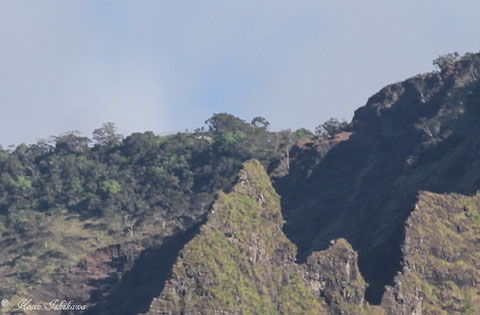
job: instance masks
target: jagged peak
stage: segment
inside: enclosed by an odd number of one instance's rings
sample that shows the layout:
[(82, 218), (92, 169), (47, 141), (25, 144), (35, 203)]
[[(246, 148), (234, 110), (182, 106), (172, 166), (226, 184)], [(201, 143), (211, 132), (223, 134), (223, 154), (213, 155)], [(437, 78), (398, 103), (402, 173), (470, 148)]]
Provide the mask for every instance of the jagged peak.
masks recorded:
[(280, 209), (279, 197), (274, 190), (262, 165), (257, 161), (247, 161), (239, 175), (238, 182), (230, 193), (220, 193), (206, 223), (201, 227), (200, 232), (182, 250), (172, 272), (172, 276), (159, 297), (154, 299), (149, 312), (161, 312), (174, 313), (182, 311), (217, 313), (221, 312), (234, 313), (239, 312), (270, 313), (274, 312), (322, 314), (326, 313), (322, 305), (322, 300), (315, 299), (312, 292), (304, 283), (300, 267), (295, 262), (296, 247), (286, 238), (281, 229), (283, 222)]
[(199, 233), (182, 250), (172, 272), (172, 277), (167, 282), (161, 295), (153, 300), (150, 309), (150, 313), (165, 312), (169, 313), (184, 312), (235, 313), (242, 312), (265, 313), (306, 313), (310, 314), (345, 313), (362, 313), (366, 307), (364, 297), (366, 284), (358, 268), (358, 255), (345, 239), (334, 240), (329, 248), (323, 251), (313, 253), (304, 265), (295, 263), (296, 247), (281, 230), (283, 223), (278, 196), (274, 190), (261, 164), (257, 161), (250, 161), (245, 163), (238, 177), (238, 182), (230, 193), (220, 193), (211, 213)]

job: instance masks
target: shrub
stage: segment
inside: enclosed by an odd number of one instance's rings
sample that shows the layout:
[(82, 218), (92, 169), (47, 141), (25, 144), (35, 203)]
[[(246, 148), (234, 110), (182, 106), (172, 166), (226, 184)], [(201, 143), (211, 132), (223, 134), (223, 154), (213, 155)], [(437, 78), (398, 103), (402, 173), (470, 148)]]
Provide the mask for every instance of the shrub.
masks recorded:
[(105, 197), (110, 197), (118, 193), (121, 189), (121, 187), (119, 183), (115, 180), (107, 180), (100, 183), (99, 188), (101, 195)]

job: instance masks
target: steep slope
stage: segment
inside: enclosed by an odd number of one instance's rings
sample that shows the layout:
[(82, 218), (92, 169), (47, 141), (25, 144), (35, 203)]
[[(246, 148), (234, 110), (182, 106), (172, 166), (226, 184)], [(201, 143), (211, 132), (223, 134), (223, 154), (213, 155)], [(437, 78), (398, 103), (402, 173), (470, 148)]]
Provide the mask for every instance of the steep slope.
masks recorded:
[[(283, 222), (279, 206), (279, 197), (274, 191), (261, 165), (254, 160), (246, 163), (239, 177), (239, 182), (229, 194), (221, 193), (205, 223), (181, 251), (165, 283), (157, 275), (166, 273), (161, 258), (150, 262), (143, 272), (144, 276), (136, 290), (146, 286), (153, 288), (157, 286), (158, 296), (151, 302), (148, 313), (155, 314), (234, 314), (238, 313), (255, 314), (399, 314), (477, 314), (480, 310), (480, 193), (470, 197), (458, 194), (439, 194), (428, 192), (421, 192), (412, 212), (405, 224), (405, 241), (402, 247), (403, 258), (401, 262), (402, 269), (395, 278), (392, 287), (388, 286), (380, 306), (370, 306), (365, 301), (366, 284), (357, 265), (357, 254), (345, 239), (332, 240), (327, 250), (312, 253), (302, 265), (295, 262), (296, 248), (285, 236), (281, 230)], [(96, 309), (90, 313), (138, 313), (129, 307), (139, 299), (124, 295), (123, 300), (117, 299), (102, 310)], [(134, 287), (128, 285), (123, 292), (134, 294)]]
[(104, 290), (104, 295), (99, 298), (92, 296), (89, 301), (92, 306), (87, 309), (86, 314), (135, 314), (147, 312), (151, 303), (152, 299), (160, 294), (164, 288), (165, 282), (170, 276), (172, 267), (176, 260), (179, 252), (194, 236), (198, 234), (198, 229), (202, 222), (185, 231), (178, 231), (173, 235), (163, 240), (160, 246), (150, 246), (144, 249), (129, 270), (123, 274), (120, 281), (115, 286), (111, 286), (108, 290)]
[(152, 301), (150, 314), (177, 314), (181, 313), (204, 314), (277, 314), (323, 314), (344, 311), (359, 313), (363, 311), (365, 283), (359, 272), (356, 259), (357, 255), (345, 240), (338, 240), (327, 250), (312, 255), (304, 266), (295, 263), (296, 248), (285, 236), (281, 229), (283, 221), (280, 209), (280, 201), (261, 165), (254, 160), (246, 163), (239, 177), (239, 182), (229, 194), (221, 194), (200, 233), (185, 246), (173, 268), (172, 275), (159, 297)]
[(219, 190), (227, 191), (231, 189), (244, 161), (255, 158), (267, 167), (280, 173), (285, 171), (282, 162), (284, 152), (306, 133), (271, 132), (266, 129), (268, 122), (258, 117), (250, 124), (230, 114), (214, 114), (207, 122), (208, 131), (204, 128), (195, 131), (162, 136), (156, 135), (152, 132), (134, 133), (124, 138), (115, 132), (114, 124), (106, 124), (93, 133), (95, 144), (77, 132), (70, 132), (30, 145), (24, 144), (5, 150), (0, 146), (0, 258), (0, 298), (9, 300), (11, 305), (24, 298), (39, 302), (54, 298), (67, 298), (90, 305), (98, 303), (104, 304), (104, 298), (125, 285), (124, 275), (138, 260), (147, 261), (160, 255), (166, 255), (174, 261), (177, 253), (164, 240), (177, 240), (178, 251), (188, 239), (184, 234), (203, 221)]
[[(401, 245), (404, 241), (404, 224), (412, 210), (419, 191), (424, 190), (440, 193), (449, 192), (471, 194), (480, 188), (480, 164), (478, 158), (480, 151), (480, 141), (476, 135), (480, 132), (480, 88), (479, 81), (480, 55), (469, 54), (461, 60), (446, 67), (442, 71), (418, 76), (386, 87), (370, 98), (365, 106), (357, 110), (350, 128), (353, 133), (347, 140), (338, 142), (326, 153), (314, 148), (298, 150), (299, 156), (292, 161), (289, 175), (276, 180), (276, 188), (282, 197), (282, 210), (287, 223), (284, 229), (288, 236), (299, 248), (299, 259), (303, 262), (312, 251), (327, 248), (330, 239), (345, 237), (359, 253), (360, 270), (369, 284), (367, 291), (367, 299), (376, 304), (380, 303), (385, 284), (392, 284), (394, 275), (400, 270), (402, 257)], [(304, 165), (303, 161), (315, 160), (312, 156), (318, 155), (316, 165)]]
[(326, 250), (314, 253), (308, 257), (305, 264), (300, 265), (304, 270), (304, 278), (308, 285), (314, 292), (316, 297), (322, 297), (325, 299), (329, 313), (336, 314), (357, 314), (364, 313), (371, 314), (373, 310), (366, 305), (364, 296), (365, 294), (366, 284), (358, 268), (358, 258), (357, 254), (345, 239), (331, 240), (331, 246)]
[(295, 247), (281, 232), (282, 218), (280, 210), (279, 198), (269, 183), (268, 177), (259, 162), (248, 162), (240, 175), (240, 180), (231, 194), (221, 194), (200, 233), (181, 251), (179, 259), (173, 268), (172, 277), (167, 283), (161, 295), (152, 302), (150, 313), (170, 312), (175, 315), (180, 312), (214, 314), (239, 312), (246, 313), (324, 313), (321, 303), (315, 299), (312, 293), (303, 282), (301, 270), (294, 262), (295, 256)]
[[(7, 312), (22, 298), (32, 298), (34, 303), (46, 303), (56, 297), (87, 305), (89, 314), (185, 313), (350, 314), (478, 314), (480, 310), (480, 137), (480, 55), (468, 54), (460, 60), (443, 65), (442, 71), (421, 75), (385, 87), (356, 112), (352, 123), (340, 133), (304, 139), (306, 132), (274, 132), (226, 114), (216, 114), (209, 121), (210, 129), (164, 137), (150, 133), (134, 134), (122, 140), (115, 134), (115, 143), (98, 143), (93, 147), (88, 146), (88, 139), (72, 133), (56, 138), (55, 147), (44, 143), (30, 146), (20, 145), (13, 151), (0, 150), (0, 274), (0, 297), (11, 302), (1, 310)], [(273, 188), (264, 166), (273, 178), (278, 195)], [(290, 152), (291, 143), (303, 138)]]
[(402, 272), (395, 277), (395, 284), (393, 288), (388, 288), (382, 300), (382, 306), (391, 314), (480, 314), (480, 193), (470, 197), (457, 194), (438, 194), (427, 192), (421, 192), (414, 211), (407, 221), (405, 243), (402, 248), (404, 258)]

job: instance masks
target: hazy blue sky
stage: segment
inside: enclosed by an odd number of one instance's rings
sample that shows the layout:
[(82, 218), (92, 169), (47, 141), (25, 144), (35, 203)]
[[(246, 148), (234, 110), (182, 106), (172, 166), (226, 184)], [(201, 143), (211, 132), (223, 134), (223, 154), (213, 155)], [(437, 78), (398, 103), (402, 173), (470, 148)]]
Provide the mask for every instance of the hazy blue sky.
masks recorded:
[(441, 54), (449, 52), (477, 52), (480, 48), (480, 3), (476, 1), (407, 0), (399, 1), (292, 1), (204, 1), (45, 1), (0, 0), (0, 145), (31, 143), (41, 138), (71, 130), (78, 130), (87, 135), (106, 121), (114, 121), (123, 133), (150, 130), (160, 133), (198, 127), (215, 112), (229, 112), (249, 121), (256, 115), (267, 117), (273, 129), (306, 127), (311, 129), (332, 116), (350, 120), (355, 109), (365, 104), (367, 98), (387, 84), (433, 69), (432, 60)]

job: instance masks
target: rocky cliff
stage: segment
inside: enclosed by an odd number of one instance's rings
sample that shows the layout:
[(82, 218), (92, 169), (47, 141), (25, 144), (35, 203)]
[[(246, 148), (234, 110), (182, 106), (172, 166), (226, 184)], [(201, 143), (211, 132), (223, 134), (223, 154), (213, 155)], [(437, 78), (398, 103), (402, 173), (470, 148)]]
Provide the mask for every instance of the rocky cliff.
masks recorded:
[(468, 196), (456, 194), (438, 194), (427, 192), (422, 192), (413, 212), (407, 221), (405, 242), (402, 247), (403, 257), (402, 270), (395, 278), (393, 287), (388, 287), (381, 303), (389, 314), (477, 314), (480, 310), (480, 218), (479, 214), (480, 204), (480, 195)]
[[(297, 148), (298, 158), (292, 160), (290, 173), (282, 178), (275, 179), (276, 188), (282, 197), (282, 210), (287, 223), (284, 229), (287, 235), (300, 248), (298, 257), (301, 262), (314, 251), (327, 248), (330, 240), (342, 237), (347, 239), (359, 253), (359, 267), (369, 285), (366, 296), (371, 303), (380, 304), (385, 285), (392, 284), (394, 276), (401, 270), (402, 252), (401, 247), (405, 240), (405, 223), (413, 210), (420, 190), (443, 194), (452, 192), (471, 195), (480, 188), (480, 166), (478, 159), (480, 144), (477, 135), (480, 131), (480, 86), (479, 81), (480, 55), (470, 54), (440, 71), (417, 76), (388, 86), (370, 98), (365, 106), (357, 110), (349, 130), (352, 134), (345, 141), (336, 141), (333, 147), (330, 140), (319, 140), (316, 146)], [(326, 153), (317, 147), (330, 148)], [(306, 165), (303, 161), (316, 161)]]
[(334, 241), (328, 250), (316, 253), (309, 257), (306, 264), (300, 265), (295, 262), (296, 248), (286, 237), (282, 231), (283, 219), (281, 214), (279, 197), (275, 192), (262, 166), (256, 160), (246, 163), (239, 177), (239, 182), (230, 194), (221, 194), (208, 217), (207, 221), (200, 229), (200, 233), (184, 247), (160, 296), (152, 301), (150, 314), (239, 314), (325, 314), (331, 312), (362, 312), (365, 305), (364, 300), (365, 283), (358, 270), (356, 253), (345, 240)]
[(367, 286), (358, 267), (358, 254), (345, 239), (331, 240), (328, 249), (313, 253), (307, 257), (305, 263), (299, 264), (295, 261), (296, 247), (286, 238), (281, 229), (283, 221), (279, 206), (279, 198), (270, 185), (269, 179), (258, 162), (247, 162), (238, 182), (231, 194), (221, 194), (206, 222), (195, 237), (182, 250), (173, 268), (172, 274), (159, 296), (153, 299), (149, 312), (153, 314), (234, 314), (238, 313), (323, 314), (477, 314), (480, 309), (480, 246), (480, 195), (440, 194), (429, 192), (420, 192), (413, 210), (405, 224), (405, 240), (402, 246), (401, 270), (395, 276), (392, 286), (387, 286), (380, 306), (372, 306), (364, 299)]
[[(336, 134), (314, 136), (310, 133), (268, 132), (265, 127), (252, 126), (228, 114), (213, 115), (209, 132), (161, 137), (148, 133), (129, 136), (115, 146), (78, 147), (85, 139), (69, 135), (53, 148), (44, 145), (20, 146), (13, 152), (0, 150), (0, 248), (4, 254), (0, 256), (0, 297), (11, 302), (1, 310), (9, 313), (21, 298), (32, 298), (35, 303), (47, 302), (56, 297), (87, 305), (87, 314), (396, 314), (478, 314), (480, 310), (480, 194), (480, 81), (480, 55), (469, 54), (443, 66), (440, 72), (419, 75), (383, 88), (356, 111), (353, 122)], [(294, 138), (301, 140), (289, 151)]]

